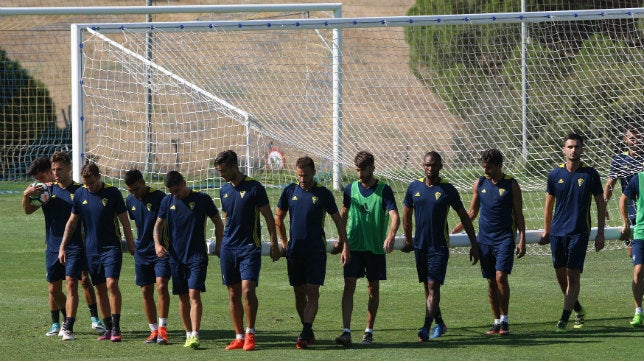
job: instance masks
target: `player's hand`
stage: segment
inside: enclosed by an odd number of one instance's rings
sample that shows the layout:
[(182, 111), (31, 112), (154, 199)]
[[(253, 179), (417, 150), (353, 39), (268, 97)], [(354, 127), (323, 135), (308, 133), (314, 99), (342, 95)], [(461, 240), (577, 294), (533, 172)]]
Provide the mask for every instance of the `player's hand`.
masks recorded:
[(157, 257), (162, 258), (166, 257), (168, 256), (168, 252), (166, 248), (159, 244), (155, 243), (155, 250)]
[(516, 252), (517, 258), (522, 258), (526, 253), (526, 246), (525, 242), (520, 242), (517, 247)]
[(66, 251), (64, 247), (61, 247), (59, 250), (58, 259), (61, 264), (65, 264), (66, 262)]
[(605, 241), (604, 234), (598, 234), (595, 239), (594, 243), (595, 247), (595, 251), (598, 252), (603, 249), (605, 245)]
[(338, 241), (336, 241), (336, 242), (330, 253), (333, 255), (340, 254), (343, 250), (344, 246)]
[(478, 262), (479, 258), (480, 258), (479, 253), (478, 245), (475, 245), (470, 247), (469, 256), (470, 260), (472, 263), (472, 265), (474, 265)]
[(550, 237), (549, 233), (542, 233), (542, 235), (538, 243), (540, 245), (545, 245), (550, 243)]
[(407, 242), (406, 242), (404, 246), (401, 249), (402, 252), (407, 253), (411, 252), (413, 249), (413, 243)]
[(350, 262), (351, 256), (350, 251), (349, 253), (348, 247), (343, 247), (342, 253), (341, 253), (340, 257), (340, 261), (343, 267), (344, 267)]
[(624, 226), (620, 232), (620, 240), (627, 241), (631, 239), (631, 232), (630, 225), (628, 226)]
[(384, 251), (388, 254), (392, 252), (394, 248), (395, 243), (395, 239), (393, 238), (387, 238), (383, 243), (383, 247)]
[(35, 186), (32, 184), (30, 184), (25, 190), (23, 193), (24, 196), (30, 197), (35, 196), (39, 196), (42, 192), (42, 187), (40, 186)]
[(279, 260), (281, 256), (281, 252), (278, 244), (276, 243), (271, 243), (270, 250), (270, 255), (272, 259), (274, 262)]

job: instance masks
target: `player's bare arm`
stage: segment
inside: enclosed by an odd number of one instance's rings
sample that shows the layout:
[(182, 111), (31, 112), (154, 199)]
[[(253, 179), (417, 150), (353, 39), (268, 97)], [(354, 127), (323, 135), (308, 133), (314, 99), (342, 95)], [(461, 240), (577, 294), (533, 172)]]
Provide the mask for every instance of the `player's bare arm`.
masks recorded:
[(215, 254), (218, 258), (220, 254), (223, 237), (223, 233), (224, 227), (223, 222), (219, 214), (219, 212), (211, 217), (210, 218), (213, 223), (215, 227)]
[(546, 192), (546, 196), (544, 210), (544, 230), (541, 236), (539, 243), (541, 245), (550, 244), (550, 231), (552, 222), (553, 214), (555, 199), (554, 195), (547, 193)]
[(166, 224), (166, 220), (162, 218), (157, 218), (154, 226), (153, 233), (153, 237), (155, 245), (155, 250), (157, 257), (163, 258), (168, 256), (168, 250), (163, 246), (161, 242), (162, 236), (162, 232), (164, 231)]
[(391, 210), (387, 213), (389, 213), (390, 224), (388, 233), (386, 238), (383, 243), (383, 248), (387, 254), (393, 251), (395, 243), (395, 239), (398, 229), (400, 225), (400, 218), (397, 210)]
[(403, 213), (402, 222), (403, 230), (404, 234), (405, 244), (401, 250), (403, 252), (407, 253), (413, 250), (413, 238), (412, 234), (413, 228), (412, 221), (413, 209), (408, 207), (405, 204), (403, 207)]
[(267, 204), (259, 208), (260, 213), (264, 216), (266, 223), (267, 229), (269, 233), (270, 241), (270, 255), (273, 261), (279, 260), (281, 253), (277, 240), (277, 236), (275, 220), (269, 205)]
[(286, 255), (286, 250), (288, 242), (286, 227), (284, 223), (284, 220), (288, 212), (288, 210), (284, 211), (277, 207), (275, 214), (275, 224), (278, 237), (280, 239), (282, 247), (281, 248), (281, 255), (284, 256)]
[(524, 256), (526, 252), (526, 233), (525, 220), (522, 209), (523, 205), (522, 191), (517, 181), (512, 182), (513, 206), (513, 212), (515, 221), (519, 235), (519, 242), (517, 246), (517, 255), (519, 259)]
[[(480, 200), (478, 194), (478, 178), (474, 183), (472, 189), (472, 197), (469, 208), (468, 213), (467, 211), (469, 217), (472, 222), (475, 220), (478, 215), (480, 208)], [(462, 223), (458, 223), (451, 231), (452, 234), (459, 233), (463, 231), (463, 227)]]
[(58, 258), (60, 263), (64, 264), (66, 261), (66, 247), (69, 242), (71, 236), (75, 231), (79, 221), (81, 217), (77, 214), (71, 213), (69, 218), (66, 224), (61, 243), (59, 250), (59, 254)]

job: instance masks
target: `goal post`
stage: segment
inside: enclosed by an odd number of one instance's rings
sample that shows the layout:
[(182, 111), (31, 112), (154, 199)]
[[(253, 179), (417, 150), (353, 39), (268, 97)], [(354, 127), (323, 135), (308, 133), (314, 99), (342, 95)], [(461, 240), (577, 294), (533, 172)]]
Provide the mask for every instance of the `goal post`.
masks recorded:
[[(44, 14), (53, 15), (58, 14), (71, 15), (140, 14), (150, 15), (155, 14), (202, 13), (260, 13), (265, 12), (278, 14), (288, 12), (331, 12), (334, 19), (342, 16), (341, 3), (309, 3), (301, 4), (214, 5), (165, 6), (161, 7), (135, 6), (119, 7), (115, 6), (95, 7), (34, 8), (15, 8), (7, 9), (6, 15), (21, 15)], [(84, 104), (81, 90), (82, 86), (80, 75), (82, 71), (82, 30), (75, 24), (71, 24), (71, 67), (72, 99), (77, 101), (72, 101), (71, 113), (72, 123), (72, 148), (79, 151), (73, 152), (73, 174), (75, 179), (79, 179), (82, 164), (86, 161), (85, 157)], [(138, 59), (152, 67), (154, 63), (139, 54)], [(246, 126), (250, 127), (252, 123), (248, 115), (238, 109), (246, 120)], [(337, 104), (337, 114), (340, 114), (340, 106)], [(252, 175), (252, 169), (249, 165), (247, 169)], [(149, 47), (147, 57), (151, 57), (150, 50)], [(338, 164), (337, 175), (341, 171)], [(337, 76), (340, 76), (340, 72), (336, 71)]]
[[(626, 123), (644, 123), (644, 47), (643, 30), (644, 8), (615, 9), (389, 17), (77, 24), (72, 27), (72, 56), (77, 57), (73, 84), (79, 147), (97, 158), (107, 176), (119, 183), (125, 170), (145, 164), (140, 135), (144, 120), (141, 115), (146, 101), (139, 96), (148, 88), (153, 90), (154, 177), (159, 180), (167, 170), (177, 169), (185, 173), (195, 187), (214, 190), (221, 182), (210, 162), (220, 150), (233, 149), (241, 156), (241, 160), (268, 189), (273, 207), (283, 186), (295, 180), (294, 161), (301, 155), (310, 154), (318, 165), (317, 181), (336, 191), (355, 179), (353, 157), (358, 150), (369, 150), (375, 155), (377, 176), (390, 184), (400, 205), (408, 182), (422, 176), (422, 157), (426, 151), (437, 150), (445, 160), (444, 178), (456, 185), (466, 205), (471, 197), (473, 181), (481, 175), (480, 152), (494, 146), (505, 154), (504, 170), (518, 179), (524, 193), (524, 211), (532, 243), (542, 225), (546, 173), (562, 161), (560, 145), (565, 134), (574, 130), (587, 138), (584, 162), (596, 167), (605, 181), (613, 155), (626, 149), (622, 139)], [(611, 200), (608, 238), (618, 239), (616, 200)], [(145, 58), (145, 35), (154, 33), (155, 58)], [(463, 245), (464, 236), (453, 236), (452, 245)], [(269, 153), (285, 161), (268, 163)], [(333, 227), (328, 222), (327, 235), (334, 239)], [(239, 109), (249, 117), (240, 117), (230, 109)]]

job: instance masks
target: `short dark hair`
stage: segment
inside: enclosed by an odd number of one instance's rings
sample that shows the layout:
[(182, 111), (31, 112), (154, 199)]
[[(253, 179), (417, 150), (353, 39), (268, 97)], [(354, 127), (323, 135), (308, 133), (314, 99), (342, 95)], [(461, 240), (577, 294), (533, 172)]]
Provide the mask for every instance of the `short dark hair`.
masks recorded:
[(41, 172), (45, 172), (50, 170), (51, 168), (51, 162), (49, 158), (45, 157), (38, 157), (31, 163), (27, 174), (31, 177), (33, 177), (37, 174)]
[(567, 140), (575, 140), (579, 141), (582, 146), (584, 145), (584, 138), (580, 135), (576, 133), (572, 132), (570, 133), (568, 133), (564, 138), (563, 143), (564, 145)]
[(80, 175), (84, 178), (92, 176), (99, 176), (100, 172), (99, 167), (94, 162), (85, 164), (81, 170)]
[(429, 151), (424, 155), (423, 159), (429, 156), (431, 156), (434, 160), (438, 161), (442, 166), (442, 156), (436, 151)]
[(167, 188), (170, 188), (175, 186), (180, 185), (185, 182), (185, 180), (181, 173), (175, 170), (168, 172), (165, 177), (165, 181), (164, 183)]
[(226, 150), (219, 153), (216, 157), (214, 161), (215, 166), (219, 165), (223, 165), (227, 167), (233, 165), (238, 165), (238, 159), (237, 155), (234, 151), (230, 150)]
[(142, 173), (137, 169), (131, 169), (126, 172), (125, 177), (125, 185), (130, 186), (144, 179)]
[(55, 151), (50, 160), (52, 164), (54, 162), (58, 163), (62, 163), (66, 165), (71, 165), (72, 161), (70, 156), (67, 152), (61, 151)]
[(354, 159), (354, 163), (358, 168), (362, 169), (368, 166), (373, 166), (375, 162), (373, 154), (367, 151), (359, 151), (356, 155)]
[(628, 122), (626, 126), (626, 131), (631, 131), (629, 132), (640, 134), (644, 133), (644, 129), (640, 123), (636, 122)]
[(484, 163), (496, 165), (501, 165), (503, 162), (503, 156), (500, 150), (496, 149), (497, 148), (494, 148), (483, 151), (481, 155), (481, 162)]
[(306, 167), (308, 167), (312, 170), (314, 171), (315, 169), (315, 164), (313, 159), (309, 156), (305, 156), (298, 158), (296, 162), (296, 168), (298, 168), (302, 169)]

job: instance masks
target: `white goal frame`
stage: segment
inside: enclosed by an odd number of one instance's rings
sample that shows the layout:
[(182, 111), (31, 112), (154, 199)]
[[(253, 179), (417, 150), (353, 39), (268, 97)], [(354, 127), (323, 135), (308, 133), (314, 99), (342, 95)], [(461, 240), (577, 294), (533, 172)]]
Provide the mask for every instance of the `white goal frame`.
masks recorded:
[[(291, 12), (322, 11), (332, 12), (333, 19), (342, 17), (342, 3), (308, 3), (306, 4), (227, 5), (204, 5), (152, 7), (144, 6), (110, 7), (21, 8), (13, 8), (7, 15), (65, 14), (149, 14), (200, 13), (208, 12), (213, 13)], [(85, 161), (84, 97), (82, 91), (82, 45), (84, 33), (98, 27), (102, 29), (111, 28), (111, 31), (119, 31), (124, 24), (119, 24), (116, 28), (103, 24), (71, 24), (71, 63), (72, 105), (71, 109), (72, 129), (72, 148), (73, 178), (79, 181), (81, 168)], [(143, 31), (156, 27), (158, 23), (147, 22), (145, 23), (134, 23)], [(247, 134), (252, 126), (252, 117), (241, 110), (235, 109), (246, 118)], [(334, 162), (334, 174), (340, 174), (341, 170), (339, 162)], [(341, 113), (340, 104), (336, 103), (334, 107), (334, 112), (339, 118)], [(340, 149), (340, 129), (336, 130), (338, 136), (334, 136), (338, 143), (336, 149)], [(339, 39), (333, 44), (341, 47), (339, 31), (333, 35)], [(337, 60), (338, 68), (340, 63), (340, 52), (333, 57)], [(247, 174), (253, 174), (252, 165), (248, 164)], [(340, 76), (341, 71), (334, 71), (334, 76)], [(201, 23), (214, 24), (219, 22), (205, 21)], [(338, 93), (338, 100), (341, 87), (333, 90)], [(247, 150), (247, 155), (250, 159), (250, 144)], [(333, 84), (341, 84), (339, 77)], [(141, 60), (153, 66), (146, 58)], [(340, 154), (336, 154), (335, 160), (340, 158)], [(337, 177), (337, 188), (341, 180)]]

